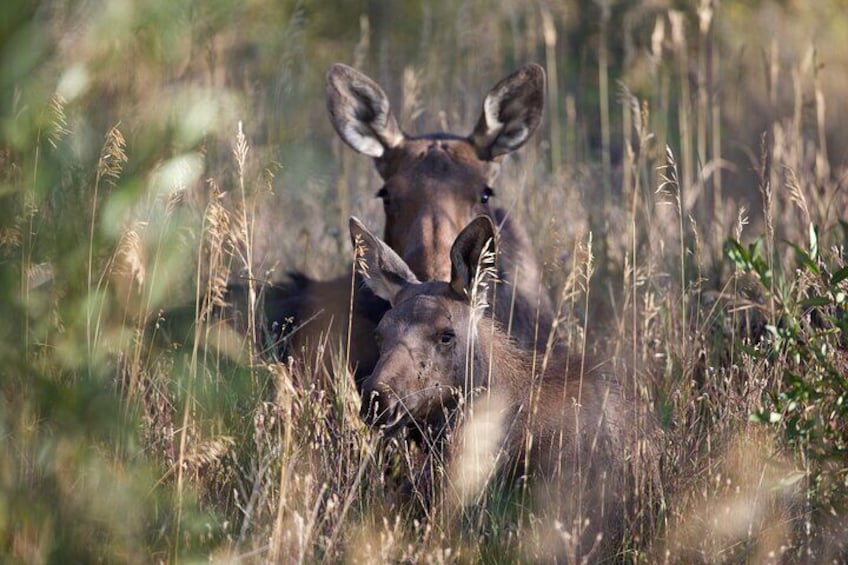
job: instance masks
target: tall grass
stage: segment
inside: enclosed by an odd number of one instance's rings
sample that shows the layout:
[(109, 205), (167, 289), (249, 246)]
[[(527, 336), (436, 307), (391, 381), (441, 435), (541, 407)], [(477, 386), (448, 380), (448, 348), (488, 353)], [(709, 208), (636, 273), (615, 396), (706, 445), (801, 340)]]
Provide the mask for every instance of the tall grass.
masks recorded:
[[(848, 88), (837, 69), (844, 61), (838, 2), (815, 7), (700, 2), (700, 11), (670, 12), (651, 3), (578, 2), (574, 5), (470, 2), (402, 7), (259, 2), (246, 6), (222, 0), (204, 4), (15, 2), (1, 8), (0, 137), (0, 274), (4, 315), (0, 321), (0, 552), (11, 561), (179, 561), (203, 558), (261, 561), (478, 561), (511, 557), (532, 560), (538, 536), (549, 527), (527, 504), (529, 493), (495, 474), (457, 516), (445, 500), (425, 503), (457, 480), (425, 448), (382, 436), (361, 423), (344, 340), (327, 339), (333, 370), (309, 355), (277, 360), (261, 353), (263, 285), (295, 267), (323, 277), (341, 273), (352, 257), (344, 226), (351, 211), (378, 230), (381, 212), (371, 197), (379, 184), (369, 164), (336, 142), (325, 116), (322, 75), (329, 62), (353, 58), (387, 88), (405, 128), (471, 129), (484, 90), (518, 63), (544, 56), (552, 107), (541, 140), (504, 165), (497, 197), (532, 232), (558, 309), (559, 336), (568, 347), (607, 359), (666, 435), (661, 493), (637, 493), (645, 520), (634, 523), (620, 557), (631, 562), (838, 561), (846, 559), (846, 381), (846, 259), (845, 118), (835, 110)], [(244, 282), (251, 291), (243, 305), (225, 291), (230, 282)], [(821, 32), (815, 45), (802, 33), (813, 21)], [(617, 100), (605, 81), (621, 83)], [(544, 369), (555, 343), (535, 365)]]

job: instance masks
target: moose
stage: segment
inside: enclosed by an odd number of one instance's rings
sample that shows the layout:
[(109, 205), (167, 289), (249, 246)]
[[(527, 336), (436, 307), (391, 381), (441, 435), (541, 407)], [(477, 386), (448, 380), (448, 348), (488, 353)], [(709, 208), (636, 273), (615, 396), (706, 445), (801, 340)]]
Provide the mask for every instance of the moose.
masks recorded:
[[(332, 124), (343, 141), (356, 151), (371, 158), (384, 183), (376, 195), (382, 200), (385, 213), (384, 238), (420, 280), (447, 280), (450, 275), (449, 249), (461, 228), (477, 215), (489, 217), (500, 229), (499, 281), (494, 302), (495, 317), (509, 330), (519, 347), (542, 350), (547, 343), (554, 317), (552, 302), (541, 284), (541, 270), (525, 230), (505, 209), (493, 206), (494, 184), (503, 157), (524, 145), (539, 126), (544, 105), (545, 75), (540, 65), (527, 64), (497, 83), (484, 98), (481, 114), (470, 136), (440, 133), (412, 136), (403, 133), (392, 113), (387, 95), (376, 82), (349, 66), (334, 63), (327, 72), (327, 106)], [(389, 304), (373, 294), (357, 280), (352, 301), (350, 276), (328, 281), (317, 281), (296, 273), (288, 283), (267, 288), (265, 314), (273, 328), (272, 337), (289, 351), (307, 351), (316, 344), (334, 336), (351, 336), (350, 363), (358, 382), (373, 369), (378, 349), (370, 336)]]
[[(553, 549), (553, 555), (573, 559), (589, 555), (593, 561), (614, 555), (627, 524), (633, 524), (633, 494), (658, 488), (656, 441), (645, 441), (656, 431), (648, 419), (640, 425), (637, 405), (626, 397), (617, 382), (591, 361), (558, 349), (542, 374), (534, 374), (531, 352), (521, 349), (504, 331), (499, 320), (485, 313), (485, 293), (475, 289), (486, 269), (484, 260), (496, 244), (496, 230), (489, 216), (478, 216), (459, 232), (449, 252), (450, 274), (447, 281), (421, 281), (408, 263), (353, 216), (350, 220), (351, 241), (362, 259), (363, 280), (373, 293), (392, 305), (377, 326), (378, 362), (362, 385), (363, 415), (373, 424), (382, 426), (388, 433), (407, 426), (455, 439), (460, 434), (446, 432), (475, 395), (493, 394), (505, 400), (501, 447), (502, 469), (526, 469), (539, 485), (543, 500), (556, 500), (558, 510), (556, 518), (576, 531), (568, 548)], [(447, 440), (448, 465), (453, 450)]]

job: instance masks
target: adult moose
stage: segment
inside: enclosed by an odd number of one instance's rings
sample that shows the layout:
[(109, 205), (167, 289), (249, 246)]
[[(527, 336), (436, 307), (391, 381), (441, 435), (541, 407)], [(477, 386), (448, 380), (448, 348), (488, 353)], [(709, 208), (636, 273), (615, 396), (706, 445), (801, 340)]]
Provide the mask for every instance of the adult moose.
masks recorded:
[[(516, 347), (498, 323), (480, 309), (486, 305), (473, 299), (485, 248), (495, 243), (495, 230), (489, 217), (476, 217), (457, 236), (450, 251), (450, 275), (447, 281), (421, 282), (407, 263), (353, 217), (350, 222), (351, 240), (364, 258), (365, 282), (373, 292), (393, 305), (378, 324), (379, 359), (372, 374), (362, 383), (363, 407), (367, 419), (391, 429), (408, 428), (443, 439), (447, 432), (462, 424), (465, 409), (477, 398), (495, 397), (501, 399), (501, 440), (496, 452), (502, 468), (520, 473), (529, 471), (554, 517), (563, 524), (567, 535), (558, 535), (560, 544), (547, 550), (572, 560), (602, 561), (614, 556), (627, 527), (632, 528), (637, 505), (633, 496), (658, 487), (655, 426), (641, 422), (635, 402), (625, 399), (616, 381), (586, 360), (557, 351), (542, 374), (535, 374), (531, 354)], [(454, 444), (463, 434), (454, 429), (446, 447), (448, 464), (457, 449)], [(425, 445), (440, 445), (439, 441), (428, 441)]]
[[(503, 156), (522, 147), (538, 127), (544, 105), (545, 73), (537, 64), (525, 65), (495, 85), (483, 100), (481, 115), (469, 136), (442, 133), (412, 136), (403, 133), (392, 113), (387, 96), (377, 83), (348, 65), (333, 64), (327, 74), (327, 105), (331, 121), (341, 139), (357, 152), (372, 158), (384, 185), (376, 194), (382, 199), (385, 212), (385, 241), (400, 255), (420, 280), (448, 280), (450, 273), (449, 248), (462, 227), (478, 214), (491, 218), (500, 230), (499, 280), (494, 305), (495, 314), (521, 348), (545, 348), (553, 319), (553, 306), (540, 281), (541, 271), (526, 232), (504, 209), (492, 206), (493, 186)], [(290, 334), (289, 350), (302, 348), (306, 342), (318, 343), (320, 335), (346, 335), (351, 286), (349, 277), (321, 282), (298, 276), (289, 284), (269, 293), (266, 312), (271, 321), (309, 320)], [(357, 368), (357, 380), (371, 372), (377, 351), (370, 334), (389, 305), (364, 289), (355, 291), (350, 365)]]

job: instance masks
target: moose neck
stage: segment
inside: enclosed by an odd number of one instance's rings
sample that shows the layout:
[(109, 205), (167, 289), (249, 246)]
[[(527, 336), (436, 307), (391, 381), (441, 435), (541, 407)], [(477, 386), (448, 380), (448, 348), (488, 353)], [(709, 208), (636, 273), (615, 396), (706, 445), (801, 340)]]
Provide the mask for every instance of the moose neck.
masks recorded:
[(475, 371), (474, 381), (483, 385), (492, 392), (503, 396), (517, 410), (525, 401), (529, 393), (533, 365), (532, 352), (521, 349), (514, 343), (491, 317), (487, 315), (478, 322), (473, 370)]

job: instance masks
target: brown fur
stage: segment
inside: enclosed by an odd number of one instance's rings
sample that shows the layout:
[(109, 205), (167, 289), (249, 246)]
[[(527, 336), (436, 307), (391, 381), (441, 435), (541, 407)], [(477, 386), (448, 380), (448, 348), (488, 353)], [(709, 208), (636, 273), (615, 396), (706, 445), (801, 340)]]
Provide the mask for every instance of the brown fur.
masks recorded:
[(419, 282), (402, 266), (403, 261), (355, 220), (351, 225), (353, 235), (365, 241), (370, 272), (367, 282), (374, 292), (393, 303), (378, 325), (380, 356), (373, 373), (363, 384), (366, 417), (390, 427), (413, 426), (419, 430), (457, 419), (452, 416), (458, 406), (465, 406), (475, 394), (485, 391), (506, 401), (505, 433), (501, 446), (504, 467), (522, 473), (525, 468), (535, 478), (547, 511), (564, 523), (564, 529), (574, 535), (572, 544), (554, 544), (543, 552), (574, 559), (591, 554), (593, 560), (613, 556), (630, 519), (634, 490), (658, 486), (655, 445), (654, 430), (652, 424), (637, 425), (639, 415), (634, 403), (625, 399), (617, 383), (599, 367), (578, 357), (557, 352), (542, 375), (532, 364), (534, 355), (516, 346), (494, 319), (475, 311), (469, 299), (475, 269), (484, 243), (495, 238), (490, 220), (480, 216), (458, 235), (451, 256), (465, 265), (454, 265), (451, 282)]
[[(495, 196), (492, 188), (502, 156), (519, 148), (531, 136), (540, 122), (544, 101), (544, 71), (537, 65), (526, 65), (496, 85), (486, 97), (478, 123), (469, 136), (438, 133), (414, 137), (403, 134), (392, 115), (386, 95), (374, 81), (350, 67), (336, 63), (327, 74), (327, 102), (330, 119), (342, 139), (359, 152), (372, 157), (385, 186), (377, 193), (383, 199), (386, 216), (384, 240), (402, 257), (420, 280), (447, 280), (450, 275), (449, 249), (461, 228), (477, 215), (486, 215), (498, 225), (501, 243), (495, 317), (512, 330), (512, 336), (521, 347), (543, 349), (553, 321), (553, 306), (541, 284), (541, 271), (526, 233), (503, 209), (492, 206), (489, 199)], [(343, 343), (346, 335), (350, 297), (350, 278), (346, 276), (321, 283), (301, 278), (272, 292), (266, 313), (272, 323), (292, 317), (299, 329), (289, 337), (289, 351), (299, 351), (309, 343), (319, 342), (318, 336), (330, 334), (330, 342)], [(355, 299), (354, 322), (358, 334), (367, 334), (388, 306), (368, 296)], [(377, 351), (373, 343), (360, 338), (350, 357), (360, 377), (370, 372)]]

